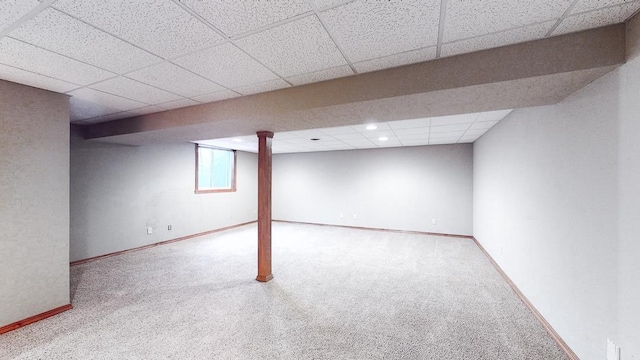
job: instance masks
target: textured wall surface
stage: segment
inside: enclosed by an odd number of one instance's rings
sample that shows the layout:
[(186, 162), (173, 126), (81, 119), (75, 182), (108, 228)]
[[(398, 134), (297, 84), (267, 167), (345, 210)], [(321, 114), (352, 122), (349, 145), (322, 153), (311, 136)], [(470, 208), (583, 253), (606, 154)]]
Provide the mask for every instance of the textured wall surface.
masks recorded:
[(67, 96), (12, 83), (0, 81), (0, 229), (0, 262), (2, 269), (0, 280), (0, 326), (5, 325), (69, 304), (69, 101)]
[[(71, 148), (71, 261), (79, 260), (233, 225), (257, 220), (257, 155), (238, 151), (237, 162), (237, 192), (200, 194), (194, 194), (195, 178), (195, 144), (187, 143), (136, 147), (101, 143), (83, 140), (74, 135)], [(147, 227), (152, 227), (154, 233), (147, 235)]]
[(638, 94), (640, 90), (640, 60), (637, 56), (639, 33), (635, 19), (634, 32), (629, 34), (629, 58), (626, 64), (553, 106), (516, 110), (474, 144), (474, 234), (516, 284), (552, 325), (581, 359), (605, 359), (606, 339), (611, 339), (620, 346), (622, 360), (640, 359), (640, 309), (637, 304), (640, 293), (640, 244), (638, 240), (640, 211), (638, 180), (640, 176), (640, 147), (636, 138), (640, 132)]
[[(471, 235), (472, 223), (472, 145), (468, 144), (327, 152), (274, 155), (273, 164), (273, 219), (328, 224)], [(435, 217), (436, 225), (431, 223)]]

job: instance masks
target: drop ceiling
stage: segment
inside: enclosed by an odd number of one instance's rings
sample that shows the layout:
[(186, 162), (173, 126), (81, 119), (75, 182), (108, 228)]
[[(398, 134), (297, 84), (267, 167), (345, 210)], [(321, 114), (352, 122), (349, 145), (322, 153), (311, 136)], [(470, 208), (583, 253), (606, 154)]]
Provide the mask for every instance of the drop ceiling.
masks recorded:
[[(2, 0), (0, 4), (0, 79), (11, 81), (70, 95), (70, 122), (80, 125), (90, 125), (239, 97), (427, 61), (624, 22), (640, 9), (640, 1), (616, 0), (414, 0), (380, 1), (299, 0), (279, 1), (166, 0), (144, 1), (114, 0), (103, 1), (72, 0)], [(389, 143), (402, 141), (391, 136)], [(393, 129), (392, 122), (384, 121), (388, 126)]]
[[(274, 154), (287, 153), (346, 150), (393, 147), (469, 143), (473, 142), (510, 113), (512, 109), (488, 112), (474, 113), (437, 117), (410, 119), (379, 123), (371, 122), (359, 125), (283, 132), (276, 133), (273, 139), (272, 150)], [(258, 140), (256, 135), (198, 141), (199, 144), (222, 148), (233, 149), (258, 153)]]

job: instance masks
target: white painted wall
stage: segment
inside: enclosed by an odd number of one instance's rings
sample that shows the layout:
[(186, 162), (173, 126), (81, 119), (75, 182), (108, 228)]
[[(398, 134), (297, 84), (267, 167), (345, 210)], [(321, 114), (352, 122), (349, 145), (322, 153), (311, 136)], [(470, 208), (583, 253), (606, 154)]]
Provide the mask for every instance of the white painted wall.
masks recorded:
[(621, 347), (622, 360), (640, 359), (640, 142), (638, 138), (640, 134), (640, 16), (636, 16), (627, 26), (627, 63), (612, 75), (618, 79), (618, 157), (618, 281), (618, 333), (615, 340)]
[(0, 278), (0, 327), (69, 304), (69, 101), (67, 96), (0, 80), (0, 263), (2, 268)]
[(640, 58), (630, 58), (628, 63), (553, 106), (517, 110), (474, 143), (474, 235), (582, 360), (600, 360), (606, 358), (606, 339), (610, 338), (620, 346), (623, 360), (640, 359), (640, 243), (640, 147), (638, 140), (640, 127)]
[[(237, 162), (237, 191), (226, 193), (194, 194), (195, 168), (195, 155), (194, 144), (185, 143), (136, 147), (85, 141), (74, 135), (71, 150), (71, 261), (78, 260), (238, 224), (257, 220), (257, 155), (238, 151)], [(145, 229), (150, 225), (153, 229), (153, 235), (147, 235)], [(172, 225), (172, 230), (168, 231), (168, 225)]]
[[(468, 144), (431, 146), (273, 155), (273, 219), (337, 225), (434, 232), (451, 234), (470, 235), (472, 230), (472, 146)], [(435, 218), (436, 226), (430, 221)]]

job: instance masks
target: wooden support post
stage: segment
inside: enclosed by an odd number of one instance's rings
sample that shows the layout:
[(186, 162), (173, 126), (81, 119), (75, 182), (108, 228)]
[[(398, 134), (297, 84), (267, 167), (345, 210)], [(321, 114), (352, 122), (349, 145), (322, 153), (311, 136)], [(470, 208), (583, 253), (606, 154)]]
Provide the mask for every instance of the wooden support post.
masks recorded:
[(273, 278), (271, 262), (271, 234), (272, 212), (271, 192), (272, 174), (272, 140), (274, 133), (266, 131), (261, 131), (256, 133), (259, 139), (258, 160), (258, 275), (256, 280), (262, 282), (267, 282)]

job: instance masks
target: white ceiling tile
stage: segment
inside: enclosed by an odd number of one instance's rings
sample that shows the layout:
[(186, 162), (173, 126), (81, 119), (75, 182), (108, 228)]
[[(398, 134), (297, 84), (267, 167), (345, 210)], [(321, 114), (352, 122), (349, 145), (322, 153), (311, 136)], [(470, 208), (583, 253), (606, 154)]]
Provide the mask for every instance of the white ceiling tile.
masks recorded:
[(298, 148), (297, 147), (295, 151), (285, 151), (279, 153), (293, 152), (297, 153), (310, 152), (317, 152), (318, 150), (302, 147)]
[(501, 110), (484, 112), (480, 113), (476, 121), (477, 122), (492, 121), (496, 121), (501, 120), (504, 118), (514, 110), (511, 109), (507, 109), (505, 110)]
[(370, 131), (361, 133), (363, 136), (371, 140), (372, 139), (377, 139), (381, 137), (386, 137), (389, 139), (394, 139), (397, 137), (396, 136), (393, 132), (389, 130), (385, 131), (381, 131)]
[(94, 67), (66, 57), (8, 37), (0, 39), (0, 63), (61, 80), (81, 85), (86, 85), (100, 81), (115, 75), (113, 73)]
[(276, 145), (275, 142), (274, 143), (272, 146), (274, 153), (277, 152), (291, 152), (295, 151), (295, 147), (286, 146)]
[(629, 18), (640, 9), (640, 2), (634, 2), (623, 5), (611, 7), (603, 9), (571, 16), (565, 18), (555, 30), (552, 35), (557, 35), (584, 30), (590, 28), (594, 28), (623, 22)]
[(294, 139), (299, 137), (290, 131), (287, 132), (278, 132), (274, 134), (274, 140), (277, 139), (283, 139), (281, 140), (290, 139)]
[(355, 74), (348, 65), (344, 65), (338, 67), (322, 70), (310, 73), (302, 74), (286, 78), (286, 79), (295, 86), (300, 85), (311, 83), (353, 75)]
[(419, 139), (401, 139), (402, 145), (405, 146), (417, 146), (428, 145), (429, 143), (429, 139), (427, 138), (421, 138)]
[(429, 136), (428, 132), (424, 134), (411, 134), (400, 136), (398, 136), (398, 140), (402, 142), (403, 143), (407, 141), (428, 141), (429, 137)]
[(120, 76), (120, 77), (110, 79), (90, 86), (91, 88), (115, 95), (124, 97), (151, 105), (177, 100), (182, 97), (165, 91), (128, 78)]
[(621, 5), (633, 2), (637, 0), (580, 0), (572, 10), (570, 14), (575, 14), (590, 11), (599, 9), (611, 6)]
[(337, 135), (343, 135), (356, 134), (358, 133), (356, 129), (355, 129), (351, 126), (344, 126), (340, 127), (325, 128), (321, 129), (321, 131), (326, 134), (334, 136)]
[(241, 142), (246, 143), (258, 143), (258, 138), (256, 134), (252, 134), (254, 135), (240, 136), (233, 137), (230, 139), (236, 139), (236, 138), (241, 140)]
[(349, 145), (353, 146), (356, 148), (372, 148), (377, 146), (374, 143), (367, 139), (351, 139), (349, 140), (342, 140)]
[(288, 77), (335, 67), (346, 64), (345, 59), (331, 39), (316, 16), (310, 16), (237, 40), (235, 43), (280, 76)]
[(325, 145), (331, 147), (335, 149), (341, 149), (354, 148), (350, 145), (349, 145), (345, 142), (337, 140), (328, 140), (323, 142), (324, 144)]
[(278, 79), (278, 76), (232, 44), (228, 43), (218, 46), (193, 53), (175, 60), (173, 62), (189, 70), (226, 87), (239, 87), (267, 81), (271, 80)]
[[(391, 130), (391, 128), (387, 123), (375, 122), (368, 122), (368, 123), (356, 125), (352, 126), (355, 130), (363, 134), (372, 132), (373, 131), (386, 131)], [(368, 127), (373, 125), (376, 128), (370, 129)]]
[(347, 144), (342, 144), (340, 145), (330, 146), (330, 149), (333, 150), (337, 151), (342, 150), (351, 150), (356, 149), (355, 147)]
[(279, 140), (288, 146), (296, 146), (309, 144), (312, 140), (309, 139), (311, 138), (306, 138), (296, 137), (298, 138), (294, 138), (285, 140)]
[(454, 131), (450, 132), (445, 132), (437, 133), (431, 132), (430, 134), (430, 138), (431, 140), (435, 139), (446, 138), (452, 138), (454, 137), (459, 138), (464, 135), (465, 131)]
[(468, 124), (474, 122), (480, 114), (477, 113), (471, 113), (467, 114), (463, 114), (446, 116), (436, 117), (431, 118), (431, 126), (437, 126), (457, 124), (463, 124), (467, 123)]
[(296, 146), (296, 145), (291, 143), (286, 140), (280, 139), (276, 140), (276, 139), (274, 136), (273, 145), (274, 147), (277, 143), (278, 148), (292, 148)]
[(94, 118), (100, 116), (107, 115), (143, 107), (147, 105), (136, 101), (120, 97), (87, 88), (83, 88), (67, 93), (73, 97), (70, 98), (70, 116), (72, 121)]
[(407, 129), (423, 127), (430, 127), (430, 118), (420, 118), (416, 119), (401, 120), (388, 122), (389, 126), (394, 130), (401, 129)]
[(286, 143), (282, 143), (283, 140), (280, 141), (278, 146), (281, 147), (283, 146), (295, 149), (302, 147), (309, 142), (308, 138), (306, 142), (297, 141), (295, 142), (291, 142), (287, 141)]
[(484, 130), (488, 129), (492, 127), (500, 121), (484, 121), (480, 122), (476, 121), (469, 127), (469, 130), (473, 130), (484, 129)]
[(351, 62), (357, 62), (422, 48), (437, 44), (441, 1), (437, 0), (405, 0), (371, 1), (360, 0), (322, 12), (322, 17)]
[(312, 10), (308, 3), (303, 0), (275, 1), (248, 1), (226, 0), (180, 0), (185, 4), (228, 36), (231, 37), (238, 35), (275, 23)]
[(466, 135), (464, 136), (458, 140), (458, 143), (471, 143), (478, 139), (480, 136), (481, 135), (469, 136)]
[(233, 98), (240, 96), (239, 94), (230, 90), (224, 90), (208, 94), (192, 97), (192, 99), (202, 103), (208, 103)]
[(430, 145), (438, 145), (449, 144), (453, 144), (457, 143), (460, 138), (461, 137), (449, 137), (447, 138), (440, 138), (430, 139), (429, 144)]
[(320, 142), (322, 145), (333, 148), (337, 147), (341, 148), (348, 147), (346, 148), (351, 147), (351, 146), (342, 141), (337, 140), (333, 140), (330, 138), (326, 139), (321, 139)]
[(233, 90), (243, 95), (247, 95), (276, 90), (288, 87), (291, 85), (280, 79), (276, 79), (278, 80), (273, 80), (262, 83), (256, 84), (235, 88)]
[(41, 3), (36, 0), (4, 0), (0, 2), (0, 31), (8, 27), (30, 11), (36, 7)]
[(164, 58), (172, 58), (201, 49), (209, 47), (224, 40), (219, 34), (195, 18), (185, 10), (170, 0), (139, 1), (121, 0), (97, 1), (75, 0), (58, 0), (53, 6), (75, 17), (91, 24), (105, 31), (128, 41), (133, 44)]
[(319, 142), (310, 142), (310, 143), (301, 147), (302, 148), (306, 150), (317, 151), (325, 151), (330, 150), (330, 148), (325, 146)]
[(297, 152), (289, 149), (284, 149), (284, 148), (282, 149), (272, 149), (272, 153), (275, 154), (283, 154), (290, 153), (294, 153)]
[(0, 65), (0, 79), (14, 82), (30, 86), (48, 90), (61, 93), (67, 92), (80, 87), (81, 86), (53, 78), (1, 64)]
[(556, 22), (556, 20), (545, 22), (485, 35), (443, 44), (441, 47), (441, 57), (473, 52), (486, 49), (499, 47), (533, 40), (543, 38)]
[(332, 137), (339, 140), (343, 141), (348, 140), (358, 140), (367, 139), (360, 133), (351, 133), (349, 134), (333, 134)]
[(402, 129), (398, 129), (394, 130), (394, 132), (398, 137), (402, 139), (415, 138), (420, 138), (426, 136), (430, 133), (430, 128), (428, 127), (420, 127), (418, 128)]
[(355, 63), (353, 65), (359, 73), (363, 73), (401, 66), (431, 60), (436, 58), (437, 51), (437, 47), (434, 46), (410, 51), (391, 55), (379, 58), (373, 59)]
[(437, 133), (447, 132), (460, 131), (464, 131), (468, 129), (470, 125), (470, 124), (466, 123), (462, 123), (460, 124), (444, 125), (436, 126), (432, 126), (430, 130), (432, 134)]
[(170, 91), (179, 95), (187, 97), (191, 97), (223, 90), (224, 88), (210, 81), (192, 73), (173, 64), (165, 62), (127, 74), (128, 77), (158, 88)]
[(485, 133), (490, 128), (485, 128), (483, 129), (470, 129), (465, 132), (463, 136), (465, 137), (470, 136), (479, 136)]
[(322, 148), (327, 148), (327, 146), (325, 146), (322, 140), (308, 140), (308, 141), (305, 146), (307, 147)]
[(444, 29), (443, 41), (448, 42), (523, 26), (554, 19), (560, 18), (574, 0), (533, 0), (523, 1), (501, 0), (455, 0), (446, 2), (446, 18)]
[(172, 109), (180, 108), (190, 106), (197, 105), (201, 104), (193, 100), (187, 98), (183, 98), (183, 99), (173, 101), (160, 104), (157, 104), (157, 106), (167, 110)]
[(127, 43), (54, 9), (50, 8), (40, 13), (33, 19), (12, 32), (10, 36), (18, 39), (95, 66), (120, 74), (161, 61), (161, 59), (141, 49)]

